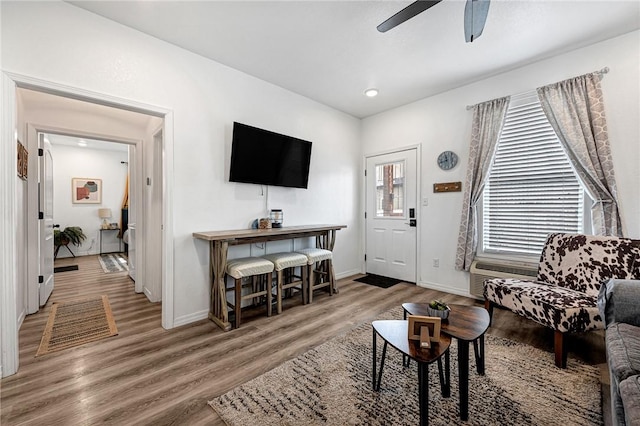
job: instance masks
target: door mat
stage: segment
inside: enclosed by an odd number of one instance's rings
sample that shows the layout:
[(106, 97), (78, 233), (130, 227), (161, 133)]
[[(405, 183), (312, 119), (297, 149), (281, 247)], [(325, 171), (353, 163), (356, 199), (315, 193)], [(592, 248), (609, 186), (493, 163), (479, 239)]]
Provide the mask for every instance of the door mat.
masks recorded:
[(398, 279), (386, 277), (372, 274), (368, 274), (363, 277), (355, 279), (355, 281), (364, 283), (372, 285), (383, 288), (388, 288), (403, 281)]
[(127, 260), (128, 259), (119, 253), (111, 253), (109, 254), (103, 254), (98, 257), (101, 266), (105, 273), (110, 273), (127, 271), (129, 270)]
[[(322, 425), (413, 426), (419, 424), (418, 381), (416, 363), (403, 367), (402, 354), (393, 348), (387, 350), (380, 391), (373, 391), (371, 383), (372, 357), (372, 323), (365, 323), (223, 394), (208, 402), (227, 426), (259, 425)], [(451, 397), (442, 398), (436, 365), (429, 365), (428, 395), (429, 423), (433, 425), (465, 425), (474, 426), (497, 425), (515, 426), (528, 425), (603, 425), (599, 368), (570, 357), (566, 369), (555, 368), (553, 354), (522, 343), (486, 334), (485, 343), (485, 376), (476, 375), (475, 357), (471, 356), (469, 368), (469, 422), (460, 421), (457, 358), (457, 345), (451, 344)], [(399, 319), (403, 317), (402, 308), (397, 307), (381, 315), (377, 319)], [(378, 359), (381, 355), (382, 339), (378, 339)]]
[(71, 271), (75, 271), (79, 269), (79, 266), (77, 265), (70, 265), (66, 266), (54, 267), (54, 273), (65, 272)]
[(117, 335), (118, 331), (107, 296), (103, 295), (97, 297), (67, 302), (53, 303), (36, 357), (53, 352), (81, 345), (90, 342)]

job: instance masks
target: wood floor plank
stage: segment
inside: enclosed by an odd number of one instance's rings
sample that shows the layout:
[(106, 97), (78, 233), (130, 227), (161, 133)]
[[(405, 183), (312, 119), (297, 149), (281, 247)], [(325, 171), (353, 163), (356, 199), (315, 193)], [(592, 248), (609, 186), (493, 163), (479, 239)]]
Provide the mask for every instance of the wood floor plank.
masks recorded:
[[(386, 290), (347, 279), (340, 280), (340, 294), (331, 296), (318, 290), (311, 305), (302, 306), (298, 297), (285, 300), (283, 314), (266, 317), (263, 309), (247, 309), (241, 328), (225, 333), (207, 319), (170, 330), (161, 328), (161, 304), (148, 302), (145, 296), (134, 292), (134, 287), (126, 272), (105, 274), (95, 256), (56, 260), (56, 266), (79, 265), (79, 270), (55, 274), (55, 290), (46, 306), (39, 312), (26, 318), (20, 330), (20, 368), (18, 373), (0, 381), (0, 425), (78, 424), (223, 425), (222, 421), (208, 405), (207, 401), (366, 321), (370, 321), (382, 312), (406, 302), (424, 302), (437, 298), (453, 303), (480, 304), (476, 300), (401, 283)], [(36, 358), (35, 356), (52, 303), (94, 296), (108, 294), (118, 328), (118, 336)], [(504, 310), (496, 310), (490, 333), (527, 343), (552, 352), (553, 332)], [(582, 360), (595, 364), (605, 363), (602, 333), (588, 333), (569, 338), (569, 344)]]

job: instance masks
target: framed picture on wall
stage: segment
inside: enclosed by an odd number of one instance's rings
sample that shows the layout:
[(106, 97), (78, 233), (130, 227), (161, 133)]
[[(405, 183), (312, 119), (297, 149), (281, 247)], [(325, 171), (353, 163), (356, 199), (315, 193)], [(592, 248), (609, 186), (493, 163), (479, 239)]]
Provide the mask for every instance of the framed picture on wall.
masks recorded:
[(72, 178), (72, 202), (75, 204), (100, 204), (102, 201), (102, 180), (94, 178)]
[(26, 180), (28, 176), (28, 152), (24, 146), (19, 140), (17, 143), (17, 174), (21, 179)]

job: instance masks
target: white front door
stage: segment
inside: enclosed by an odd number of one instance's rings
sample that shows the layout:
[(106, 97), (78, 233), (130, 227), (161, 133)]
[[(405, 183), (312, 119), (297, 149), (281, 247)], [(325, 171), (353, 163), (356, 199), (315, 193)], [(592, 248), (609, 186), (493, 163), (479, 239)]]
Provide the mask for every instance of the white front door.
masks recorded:
[(40, 306), (44, 306), (53, 291), (54, 285), (54, 250), (53, 215), (53, 160), (51, 152), (51, 146), (48, 140), (45, 140), (43, 133), (38, 133), (38, 145), (41, 150), (42, 155), (39, 155), (39, 212), (40, 216), (39, 225), (40, 263), (39, 292)]
[(388, 154), (366, 157), (366, 242), (365, 261), (367, 273), (399, 279), (408, 282), (416, 282), (417, 224), (417, 149), (410, 149)]

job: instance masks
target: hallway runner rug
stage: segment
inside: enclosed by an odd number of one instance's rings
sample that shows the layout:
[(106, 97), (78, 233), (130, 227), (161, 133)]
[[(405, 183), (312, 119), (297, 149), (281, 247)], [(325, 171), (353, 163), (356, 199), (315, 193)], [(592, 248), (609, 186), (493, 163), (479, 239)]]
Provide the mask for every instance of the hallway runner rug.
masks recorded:
[(127, 260), (128, 259), (119, 253), (111, 253), (109, 254), (105, 254), (99, 255), (98, 259), (104, 272), (107, 273), (121, 272), (129, 270)]
[(117, 335), (118, 331), (107, 296), (103, 295), (97, 297), (75, 301), (53, 303), (37, 354), (39, 356)]
[[(210, 401), (210, 405), (227, 425), (419, 425), (417, 369), (415, 361), (408, 368), (402, 367), (402, 355), (392, 347), (388, 347), (380, 392), (371, 390), (372, 348), (372, 326), (366, 323), (313, 349), (238, 387)], [(472, 347), (470, 357), (469, 406), (469, 422), (462, 422), (459, 417), (457, 366), (457, 343), (451, 344), (451, 398), (442, 398), (435, 362), (429, 368), (429, 425), (602, 425), (600, 372), (597, 368), (570, 357), (566, 369), (555, 368), (553, 353), (507, 339), (485, 335), (486, 376), (476, 374)], [(402, 309), (398, 307), (381, 315), (378, 319), (402, 319)], [(382, 352), (382, 339), (378, 339), (378, 358)]]

